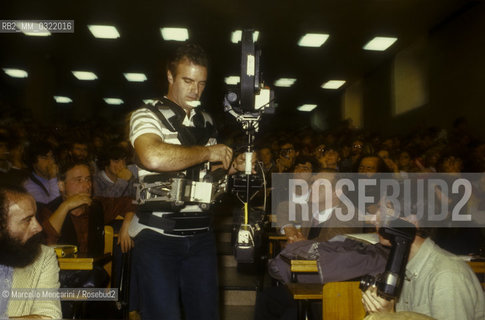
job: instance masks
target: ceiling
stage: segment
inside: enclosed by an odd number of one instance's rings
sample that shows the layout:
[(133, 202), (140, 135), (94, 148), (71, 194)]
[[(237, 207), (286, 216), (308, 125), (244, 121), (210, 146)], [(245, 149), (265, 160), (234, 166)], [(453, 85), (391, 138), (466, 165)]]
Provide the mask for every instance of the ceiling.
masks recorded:
[[(86, 1), (37, 1), (30, 3), (23, 1), (3, 1), (0, 5), (0, 19), (73, 19), (76, 32), (57, 34), (47, 37), (29, 37), (22, 34), (0, 34), (0, 68), (15, 67), (28, 70), (29, 79), (13, 79), (0, 72), (0, 99), (11, 105), (22, 107), (33, 102), (24, 96), (33, 92), (42, 108), (79, 108), (88, 109), (88, 115), (106, 107), (102, 97), (119, 97), (126, 103), (116, 109), (128, 111), (141, 104), (143, 99), (159, 96), (164, 93), (166, 83), (164, 69), (166, 53), (175, 47), (178, 43), (164, 41), (160, 34), (160, 27), (188, 27), (190, 40), (200, 43), (208, 51), (210, 58), (209, 83), (203, 99), (204, 105), (213, 113), (222, 112), (222, 98), (225, 86), (223, 80), (226, 76), (239, 74), (240, 62), (240, 47), (230, 42), (231, 31), (243, 28), (253, 28), (260, 31), (259, 44), (262, 50), (261, 69), (266, 84), (274, 88), (279, 114), (292, 114), (296, 107), (304, 103), (317, 103), (320, 109), (338, 107), (338, 102), (345, 87), (360, 79), (391, 59), (395, 53), (407, 46), (417, 38), (430, 32), (477, 1), (453, 0), (337, 0), (304, 1), (282, 0), (245, 1), (225, 0), (175, 1), (109, 1), (92, 2)], [(398, 37), (398, 41), (385, 52), (367, 51), (361, 47), (372, 38), (377, 35)], [(87, 28), (88, 24), (115, 25), (121, 36), (114, 40), (95, 39)], [(296, 45), (302, 34), (309, 33), (328, 33), (330, 37), (321, 48), (303, 48)], [(93, 70), (99, 78), (91, 82), (83, 82), (73, 77), (71, 70)], [(347, 80), (346, 86), (334, 91), (321, 89), (321, 83), (333, 79)], [(127, 82), (123, 72), (143, 72), (149, 79), (142, 83)], [(275, 88), (272, 83), (280, 77), (298, 78), (292, 88)], [(52, 95), (65, 95), (74, 99), (71, 105), (57, 106)]]

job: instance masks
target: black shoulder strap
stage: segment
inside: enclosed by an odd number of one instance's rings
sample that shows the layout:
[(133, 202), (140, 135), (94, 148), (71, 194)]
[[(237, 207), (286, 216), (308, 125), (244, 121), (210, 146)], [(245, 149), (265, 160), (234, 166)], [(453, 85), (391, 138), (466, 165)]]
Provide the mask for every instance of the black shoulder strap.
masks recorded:
[(143, 106), (145, 107), (151, 111), (157, 116), (167, 129), (168, 129), (173, 132), (176, 132), (176, 129), (174, 125), (170, 123), (160, 111), (157, 106), (148, 104), (148, 105)]
[(38, 180), (32, 172), (30, 175), (30, 179), (36, 184), (41, 187), (44, 192), (45, 192), (47, 196), (50, 196), (50, 194), (47, 189), (41, 182), (41, 181)]
[[(168, 129), (173, 132), (177, 132), (180, 143), (185, 146), (197, 145), (197, 139), (192, 134), (186, 127), (181, 124), (185, 116), (185, 112), (179, 107), (169, 100), (165, 98), (162, 98), (161, 103), (157, 103), (156, 105), (147, 105), (146, 107), (156, 115), (164, 125)], [(159, 108), (165, 108), (170, 109), (173, 116), (168, 119), (166, 118)]]

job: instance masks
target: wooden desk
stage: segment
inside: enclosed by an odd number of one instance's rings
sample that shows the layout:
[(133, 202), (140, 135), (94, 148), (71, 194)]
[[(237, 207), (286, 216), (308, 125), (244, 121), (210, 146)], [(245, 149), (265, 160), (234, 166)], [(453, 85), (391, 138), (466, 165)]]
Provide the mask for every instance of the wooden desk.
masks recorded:
[(288, 283), (287, 286), (291, 293), (293, 298), (296, 300), (322, 300), (322, 284), (318, 283)]
[(291, 283), (287, 284), (287, 286), (292, 295), (293, 299), (297, 301), (297, 319), (302, 320), (307, 319), (309, 311), (310, 300), (322, 300), (322, 284), (318, 283), (297, 283), (297, 274), (304, 273), (317, 273), (318, 269), (317, 260), (289, 260), (291, 275)]
[(268, 237), (269, 245), (268, 250), (268, 254), (269, 258), (274, 258), (281, 250), (281, 242), (285, 242), (287, 241), (287, 237), (283, 235), (271, 234)]
[(111, 254), (108, 253), (98, 257), (89, 257), (85, 255), (80, 254), (70, 257), (58, 258), (59, 266), (61, 270), (92, 270), (95, 263), (96, 264), (103, 264), (111, 259)]

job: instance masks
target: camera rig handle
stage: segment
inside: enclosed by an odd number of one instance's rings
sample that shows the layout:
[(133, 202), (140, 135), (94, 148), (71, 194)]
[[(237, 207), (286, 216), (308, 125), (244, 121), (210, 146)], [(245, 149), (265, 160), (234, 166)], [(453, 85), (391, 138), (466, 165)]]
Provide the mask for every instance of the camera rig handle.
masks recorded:
[(405, 277), (405, 270), (409, 255), (412, 242), (413, 243), (416, 233), (416, 229), (413, 224), (401, 219), (397, 219), (390, 221), (386, 226), (379, 228), (379, 234), (391, 242), (391, 250), (387, 261), (385, 270), (383, 274), (381, 274), (376, 282), (377, 289), (380, 296), (389, 300), (399, 297)]

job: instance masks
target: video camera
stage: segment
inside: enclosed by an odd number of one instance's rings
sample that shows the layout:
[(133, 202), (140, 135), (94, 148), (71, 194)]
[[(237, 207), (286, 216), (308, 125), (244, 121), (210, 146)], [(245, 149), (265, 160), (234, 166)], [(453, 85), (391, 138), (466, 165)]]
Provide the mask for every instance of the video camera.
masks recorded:
[(253, 39), (253, 30), (246, 29), (242, 31), (241, 42), (241, 68), (240, 81), (238, 85), (228, 86), (227, 91), (224, 97), (224, 103), (225, 111), (231, 114), (236, 120), (242, 124), (242, 127), (245, 131), (253, 129), (257, 132), (257, 127), (246, 127), (244, 122), (259, 122), (261, 113), (274, 113), (274, 92), (269, 88), (264, 86), (259, 68), (260, 68), (260, 59), (261, 51), (255, 49), (255, 43)]
[[(264, 211), (259, 213), (259, 217), (255, 218), (258, 213), (248, 209), (249, 200), (258, 190), (265, 189), (264, 172), (263, 177), (252, 174), (252, 162), (254, 138), (259, 129), (259, 124), (264, 113), (274, 113), (274, 94), (272, 90), (264, 86), (260, 71), (260, 60), (261, 50), (256, 50), (255, 42), (253, 38), (253, 30), (246, 29), (241, 32), (241, 65), (240, 84), (228, 87), (224, 97), (224, 111), (234, 117), (247, 136), (247, 146), (245, 151), (246, 157), (245, 172), (234, 174), (229, 182), (231, 192), (244, 200), (244, 219), (236, 231), (235, 250), (235, 257), (238, 262), (251, 263), (255, 260), (255, 248), (261, 235), (264, 215)], [(253, 215), (250, 224), (249, 213)]]
[(413, 224), (402, 219), (398, 219), (393, 217), (384, 220), (379, 230), (380, 235), (391, 242), (391, 250), (387, 260), (385, 271), (381, 274), (375, 277), (368, 275), (363, 277), (359, 286), (362, 291), (366, 291), (370, 286), (375, 285), (377, 288), (377, 294), (382, 297), (388, 300), (394, 299), (399, 297), (405, 277), (405, 270), (409, 255), (411, 246), (416, 234), (416, 228)]

